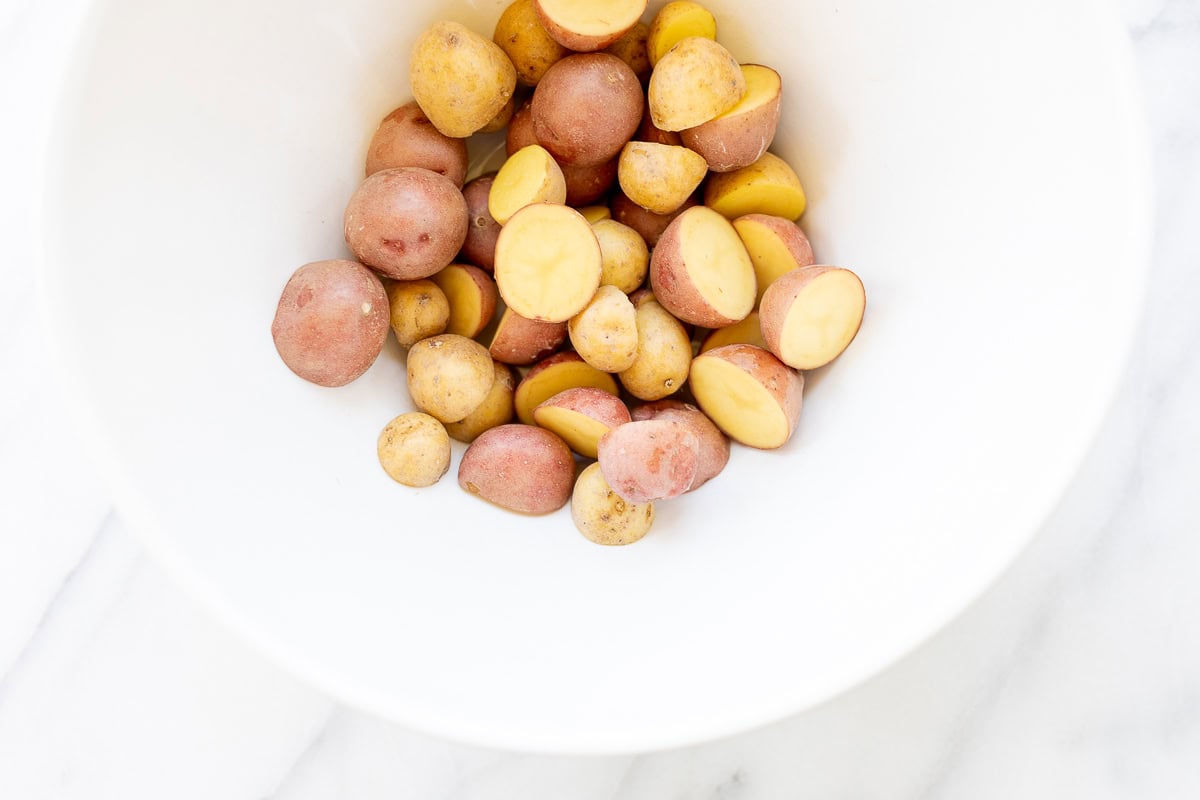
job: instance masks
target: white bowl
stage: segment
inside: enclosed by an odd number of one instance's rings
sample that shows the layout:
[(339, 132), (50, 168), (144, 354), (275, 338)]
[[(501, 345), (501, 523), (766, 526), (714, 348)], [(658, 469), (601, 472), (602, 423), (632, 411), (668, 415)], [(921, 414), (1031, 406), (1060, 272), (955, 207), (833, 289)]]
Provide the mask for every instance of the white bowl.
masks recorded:
[(384, 422), (411, 406), (394, 346), (356, 383), (335, 391), (302, 383), (279, 362), (268, 331), (280, 289), (295, 266), (343, 254), (341, 210), (360, 177), (364, 148), (380, 117), (408, 97), (406, 55), (418, 30), (445, 15), (488, 34), (504, 2), (398, 2), (394, 0), (171, 3), (111, 0), (93, 6), (63, 98), (44, 215), (46, 303), (81, 422), (122, 508), (157, 556), (236, 628), (285, 664), (349, 702), (434, 734), (506, 748), (598, 753), (669, 747), (732, 733), (809, 707), (871, 675), (930, 635), (979, 594), (1030, 538), (1071, 476), (1105, 410), (1131, 336), (1147, 261), (1147, 167), (1127, 48), (1112, 9), (1086, 0), (1018, 0), (1000, 5), (933, 0), (785, 4), (712, 0), (722, 39), (740, 59), (775, 65), (785, 78), (783, 121), (774, 149), (796, 166), (811, 199), (803, 222), (822, 260), (855, 268), (868, 286), (868, 311), (861, 335), (842, 359), (810, 377), (803, 419), (794, 440), (777, 453), (736, 448), (726, 472), (699, 493), (661, 505), (652, 535), (630, 548), (598, 548), (575, 532), (566, 510), (540, 519), (511, 515), (459, 492), (452, 472), (436, 487), (418, 492), (393, 484), (376, 464), (375, 439)]

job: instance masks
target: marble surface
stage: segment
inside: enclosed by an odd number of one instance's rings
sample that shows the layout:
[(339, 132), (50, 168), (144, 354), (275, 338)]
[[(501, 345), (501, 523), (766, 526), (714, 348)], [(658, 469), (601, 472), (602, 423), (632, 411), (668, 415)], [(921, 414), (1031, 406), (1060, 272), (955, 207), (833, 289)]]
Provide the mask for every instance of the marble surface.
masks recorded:
[(348, 708), (297, 680), (220, 627), (164, 576), (122, 524), (96, 474), (79, 452), (46, 358), (35, 303), (36, 249), (28, 234), (36, 185), (36, 154), (46, 129), (54, 71), (79, 0), (0, 4), (0, 233), (6, 246), (0, 293), (0, 798), (280, 798), (554, 798), (634, 800), (821, 798), (1200, 798), (1200, 418), (1200, 98), (1200, 1), (1127, 0), (1120, 6), (1135, 47), (1155, 153), (1157, 239), (1144, 320), (1119, 395), (1085, 463), (1037, 540), (995, 587), (943, 632), (880, 676), (808, 713), (742, 736), (681, 751), (615, 758), (555, 758), (488, 751), (437, 740)]

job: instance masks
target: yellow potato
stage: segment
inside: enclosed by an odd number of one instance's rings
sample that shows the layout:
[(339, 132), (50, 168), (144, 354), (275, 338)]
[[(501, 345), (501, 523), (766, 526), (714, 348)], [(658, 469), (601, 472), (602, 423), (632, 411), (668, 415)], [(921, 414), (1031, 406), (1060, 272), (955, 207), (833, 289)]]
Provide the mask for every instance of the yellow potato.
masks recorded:
[(602, 258), (601, 284), (614, 286), (627, 294), (636, 290), (644, 283), (649, 263), (649, 250), (641, 234), (628, 226), (609, 218), (605, 218), (592, 223), (592, 228), (601, 248)]
[(653, 19), (648, 32), (646, 46), (649, 61), (652, 67), (676, 44), (683, 39), (695, 36), (715, 40), (717, 36), (717, 25), (714, 16), (700, 4), (686, 0), (675, 0), (662, 7)]
[(511, 120), (515, 113), (516, 107), (516, 96), (514, 94), (489, 122), (476, 132), (482, 134), (493, 133), (504, 130)]
[(637, 357), (638, 335), (635, 310), (627, 295), (615, 286), (601, 285), (588, 305), (568, 322), (569, 337), (576, 352), (590, 365), (605, 372), (617, 372), (629, 368)]
[(399, 344), (407, 349), (420, 340), (445, 332), (450, 316), (450, 307), (447, 297), (438, 285), (427, 279), (389, 282), (386, 288), (389, 300), (391, 328)]
[(483, 402), (473, 411), (458, 422), (445, 424), (445, 428), (450, 437), (458, 441), (470, 443), (486, 430), (511, 422), (514, 415), (514, 394), (516, 382), (511, 368), (501, 363), (495, 363), (493, 384)]
[(596, 458), (599, 439), (611, 429), (631, 421), (629, 410), (619, 398), (603, 390), (589, 387), (575, 387), (559, 393), (539, 404), (533, 411), (533, 417), (536, 424), (557, 434), (577, 453), (587, 458)]
[(495, 312), (498, 296), (495, 283), (487, 273), (476, 267), (465, 264), (452, 264), (432, 276), (432, 280), (443, 292), (448, 302), (450, 311), (445, 332), (472, 338), (477, 336), (490, 322)]
[(741, 321), (725, 327), (712, 330), (703, 340), (700, 347), (700, 353), (730, 344), (750, 344), (766, 349), (766, 344), (763, 339), (760, 326), (759, 313), (754, 311)]
[(727, 111), (707, 122), (679, 132), (684, 144), (705, 158), (709, 169), (715, 172), (728, 172), (754, 163), (767, 151), (775, 136), (781, 112), (782, 86), (779, 74), (766, 66), (748, 64), (741, 66), (747, 88), (741, 100)]
[(443, 334), (418, 341), (409, 351), (407, 361), (408, 388), (415, 404), (422, 410), (444, 423), (461, 421), (484, 401), (491, 389), (495, 373), (491, 357), (483, 346), (468, 338), (452, 334)]
[(523, 423), (530, 425), (535, 424), (534, 411), (538, 405), (565, 390), (578, 387), (590, 387), (602, 390), (616, 396), (618, 392), (617, 383), (611, 374), (598, 370), (584, 362), (578, 354), (571, 352), (564, 352), (549, 357), (535, 365), (518, 384), (514, 398), (515, 409), (518, 419)]
[(594, 225), (597, 221), (611, 219), (611, 211), (607, 206), (599, 205), (582, 206), (576, 209), (589, 223)]
[(745, 78), (738, 63), (724, 47), (711, 39), (693, 36), (679, 41), (656, 63), (650, 78), (647, 98), (653, 125), (665, 131), (679, 131), (697, 126), (714, 118), (733, 107), (745, 93)]
[(764, 294), (760, 312), (762, 335), (768, 349), (786, 364), (797, 369), (815, 369), (825, 365), (841, 354), (855, 337), (862, 323), (865, 307), (865, 292), (861, 280), (850, 270), (828, 266), (810, 266), (794, 270), (777, 279)]
[(617, 376), (628, 392), (639, 399), (648, 401), (661, 399), (677, 392), (687, 380), (692, 357), (691, 341), (683, 325), (655, 300), (648, 299), (636, 306), (636, 318), (638, 333), (638, 346), (637, 357), (632, 365)]
[(759, 213), (796, 220), (803, 214), (806, 204), (805, 194), (796, 173), (784, 160), (769, 152), (751, 165), (729, 172), (712, 175), (705, 186), (704, 203), (730, 220), (749, 214)]
[(606, 52), (619, 58), (627, 64), (641, 82), (648, 79), (652, 66), (649, 60), (647, 50), (647, 39), (649, 32), (649, 26), (639, 21), (618, 40), (605, 48)]
[(495, 276), (500, 293), (507, 306), (525, 318), (556, 322), (568, 320), (586, 306), (601, 283), (602, 259), (599, 244), (589, 224), (577, 211), (565, 206), (539, 203), (524, 207), (513, 215), (500, 231), (495, 253)]
[(377, 441), (377, 455), (381, 465), (390, 478), (402, 484), (413, 487), (425, 487), (436, 483), (448, 470), (451, 457), (451, 449), (447, 433), (441, 422), (430, 415), (418, 412), (409, 412), (396, 417), (385, 426)]
[(680, 208), (703, 181), (708, 169), (705, 158), (685, 147), (649, 142), (631, 141), (622, 148), (618, 163), (618, 181), (624, 194), (639, 205), (655, 214), (666, 215)]
[(516, 69), (518, 81), (527, 86), (535, 86), (550, 66), (571, 52), (552, 38), (538, 20), (534, 0), (514, 0), (501, 15), (494, 30), (493, 40), (507, 55)]
[(711, 350), (698, 356), (692, 364), (690, 379), (691, 390), (701, 409), (728, 436), (751, 447), (769, 449), (780, 447), (788, 441), (794, 430), (801, 412), (804, 381), (802, 374), (786, 366), (768, 351), (747, 344), (733, 344)]
[(414, 97), (433, 125), (446, 136), (464, 138), (480, 130), (495, 118), (513, 95), (517, 80), (516, 70), (506, 54), (500, 47), (456, 22), (440, 21), (428, 28), (417, 38), (410, 60), (409, 78)]
[(563, 204), (566, 200), (566, 184), (562, 170), (548, 151), (536, 144), (523, 147), (506, 160), (495, 177), (489, 192), (488, 209), (494, 220), (502, 226), (519, 210), (533, 203)]
[(654, 507), (652, 503), (630, 503), (619, 496), (605, 481), (599, 463), (594, 463), (584, 469), (576, 481), (571, 500), (571, 512), (573, 521), (582, 535), (594, 543), (605, 545), (627, 545), (642, 539), (650, 529), (654, 519)]

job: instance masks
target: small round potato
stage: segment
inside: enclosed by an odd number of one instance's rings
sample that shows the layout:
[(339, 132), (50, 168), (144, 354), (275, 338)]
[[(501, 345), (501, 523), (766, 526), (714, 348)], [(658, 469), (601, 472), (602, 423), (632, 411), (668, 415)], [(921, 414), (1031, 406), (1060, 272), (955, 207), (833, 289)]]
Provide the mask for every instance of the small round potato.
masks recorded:
[(344, 218), (344, 234), (347, 244), (359, 260), (388, 277), (400, 280), (411, 280), (430, 276), (449, 264), (462, 246), (467, 235), (468, 215), (466, 203), (458, 186), (444, 176), (423, 168), (407, 167), (383, 170), (370, 176), (356, 189), (347, 206)]
[(368, 147), (364, 174), (368, 176), (384, 169), (403, 167), (421, 167), (443, 175), (457, 186), (463, 186), (468, 164), (466, 140), (448, 137), (437, 130), (414, 100), (395, 109), (382, 120)]
[(605, 480), (627, 502), (644, 503), (680, 496), (691, 487), (696, 477), (699, 453), (699, 442), (695, 434), (679, 422), (661, 419), (654, 419), (626, 423), (614, 428), (600, 438), (598, 445), (598, 461)]
[(648, 80), (652, 68), (647, 51), (647, 40), (650, 29), (648, 25), (639, 21), (619, 39), (607, 47), (604, 51), (613, 55), (625, 62), (643, 83)]
[(602, 256), (602, 267), (601, 284), (614, 286), (627, 294), (636, 290), (642, 285), (647, 274), (649, 259), (649, 251), (645, 241), (638, 232), (626, 225), (611, 219), (603, 219), (592, 223), (592, 228), (600, 245)]
[(654, 518), (654, 508), (652, 503), (632, 503), (625, 500), (612, 489), (605, 480), (598, 463), (594, 463), (585, 468), (576, 481), (571, 500), (571, 514), (576, 527), (586, 538), (595, 543), (605, 545), (625, 545), (642, 539), (650, 529)]
[(681, 40), (663, 55), (655, 65), (649, 82), (647, 100), (655, 126), (666, 131), (679, 131), (701, 125), (733, 107), (745, 94), (746, 82), (739, 64), (725, 48), (713, 40), (700, 36), (691, 36)]
[(617, 181), (618, 169), (617, 158), (594, 165), (569, 165), (561, 167), (566, 185), (566, 204), (576, 207), (591, 204), (601, 199)]
[(473, 265), (490, 273), (494, 268), (495, 243), (501, 228), (500, 224), (492, 217), (488, 208), (488, 198), (496, 173), (493, 171), (480, 176), (467, 183), (463, 190), (463, 195), (468, 211), (468, 229), (461, 253), (462, 258)]
[(361, 264), (347, 260), (328, 260), (307, 264), (297, 269), (285, 285), (278, 304), (271, 331), (277, 351), (284, 362), (296, 375), (315, 384), (331, 387), (342, 386), (361, 376), (379, 356), (387, 336), (389, 315), (387, 295), (379, 278)]
[(619, 380), (628, 392), (639, 399), (648, 401), (657, 400), (673, 394), (681, 389), (688, 377), (692, 356), (691, 341), (683, 325), (655, 300), (650, 299), (635, 304), (638, 335), (638, 347), (637, 356), (632, 366), (618, 374)]
[(407, 362), (408, 389), (416, 405), (422, 410), (444, 423), (458, 422), (480, 406), (486, 398), (494, 382), (495, 373), (492, 360), (486, 349), (477, 342), (462, 336), (451, 334), (442, 334), (419, 341), (409, 351)]
[(618, 160), (618, 178), (622, 191), (632, 200), (647, 210), (660, 215), (668, 215), (679, 209), (700, 185), (707, 173), (708, 168), (704, 158), (686, 147), (648, 142), (631, 141), (624, 146)]
[(614, 193), (610, 203), (612, 218), (633, 229), (641, 235), (648, 246), (652, 248), (656, 246), (660, 237), (674, 219), (688, 209), (698, 205), (699, 201), (695, 195), (689, 197), (680, 207), (670, 214), (661, 215), (647, 210), (629, 198), (619, 190)]
[(551, 37), (539, 21), (533, 0), (514, 0), (504, 11), (497, 22), (492, 39), (509, 57), (517, 71), (517, 80), (525, 86), (536, 86), (550, 66), (570, 53), (568, 49)]
[(416, 412), (409, 412), (396, 417), (385, 426), (377, 441), (377, 453), (381, 466), (392, 479), (402, 484), (413, 487), (425, 487), (435, 484), (448, 470), (451, 457), (450, 440), (442, 423), (427, 414)]
[(605, 372), (619, 372), (630, 367), (637, 357), (638, 335), (635, 309), (625, 293), (612, 285), (601, 285), (587, 306), (569, 321), (568, 330), (571, 341), (577, 353), (590, 365)]
[(514, 414), (514, 401), (515, 379), (511, 368), (501, 363), (494, 363), (495, 376), (492, 386), (484, 400), (476, 409), (458, 422), (445, 424), (446, 430), (450, 437), (458, 441), (469, 443), (485, 431), (512, 421)]
[(438, 285), (426, 278), (412, 281), (390, 281), (387, 290), (390, 308), (390, 324), (398, 343), (405, 348), (409, 348), (420, 340), (443, 333), (446, 329), (450, 314), (450, 307), (447, 297)]
[(523, 148), (530, 145), (539, 144), (534, 131), (531, 107), (532, 97), (523, 103), (521, 107), (517, 109), (509, 123), (506, 133), (506, 156), (510, 157)]
[(523, 424), (506, 424), (481, 433), (468, 448), (459, 464), (458, 479), (460, 486), (469, 493), (507, 509), (531, 515), (547, 514), (560, 508), (570, 499), (575, 473), (574, 459), (569, 448), (559, 437), (547, 430)]
[(422, 33), (414, 44), (410, 60), (410, 83), (415, 99), (438, 130), (450, 137), (465, 138), (483, 128), (496, 117), (514, 93), (517, 77), (516, 68), (500, 47), (456, 22), (442, 21), (436, 23)]
[(534, 131), (539, 143), (553, 154), (560, 163), (566, 165), (600, 164), (614, 158), (637, 129), (642, 116), (644, 100), (640, 82), (629, 66), (615, 56), (605, 53), (585, 53), (568, 56), (552, 66), (535, 89), (531, 109)]

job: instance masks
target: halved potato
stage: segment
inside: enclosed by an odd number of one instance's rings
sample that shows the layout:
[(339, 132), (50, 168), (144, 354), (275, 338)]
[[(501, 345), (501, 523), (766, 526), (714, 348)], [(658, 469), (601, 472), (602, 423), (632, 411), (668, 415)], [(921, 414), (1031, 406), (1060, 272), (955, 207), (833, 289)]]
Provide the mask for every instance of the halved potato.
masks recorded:
[(648, 85), (647, 100), (654, 126), (666, 131), (679, 131), (697, 126), (714, 118), (733, 107), (745, 93), (745, 79), (739, 64), (723, 46), (708, 38), (691, 36), (676, 43), (655, 65)]
[(752, 311), (746, 318), (741, 321), (725, 327), (713, 330), (705, 336), (700, 346), (700, 353), (730, 344), (750, 344), (766, 349), (766, 344), (761, 334), (759, 315), (758, 311)]
[(472, 338), (479, 334), (491, 320), (495, 312), (498, 297), (495, 283), (487, 273), (476, 267), (465, 264), (451, 264), (430, 278), (445, 293), (449, 306), (449, 315), (445, 332)]
[(486, 430), (511, 422), (514, 415), (514, 393), (516, 382), (511, 367), (501, 363), (494, 363), (494, 377), (492, 387), (479, 406), (460, 421), (445, 424), (446, 431), (451, 438), (469, 444)]
[(762, 157), (773, 141), (779, 121), (781, 108), (781, 79), (777, 72), (765, 66), (748, 64), (740, 66), (746, 81), (746, 91), (741, 100), (728, 110), (707, 122), (680, 132), (682, 143), (703, 157), (712, 171), (722, 173), (750, 165)]
[(745, 248), (731, 224), (719, 214), (703, 205), (686, 210), (670, 224), (652, 253), (650, 261), (650, 282), (658, 302), (681, 321), (711, 328), (719, 328), (744, 319), (753, 308), (756, 292), (754, 269)]
[(688, 0), (674, 0), (661, 8), (653, 19), (648, 32), (646, 48), (649, 61), (652, 67), (677, 43), (686, 38), (696, 36), (714, 40), (717, 38), (717, 25), (713, 14), (699, 4)]
[(551, 356), (535, 365), (518, 384), (514, 399), (517, 416), (520, 421), (529, 425), (535, 424), (533, 412), (536, 407), (546, 400), (567, 389), (579, 387), (590, 387), (602, 390), (616, 396), (618, 392), (617, 383), (611, 374), (596, 369), (585, 362), (575, 352), (565, 352)]
[(813, 265), (815, 259), (811, 245), (806, 235), (794, 222), (783, 217), (760, 214), (750, 214), (733, 219), (733, 225), (749, 254), (755, 270), (757, 286), (757, 305), (769, 285), (781, 276), (794, 269)]
[(613, 195), (610, 201), (612, 218), (631, 228), (641, 235), (649, 247), (654, 248), (662, 234), (673, 220), (684, 211), (699, 204), (699, 201), (695, 195), (691, 196), (675, 211), (665, 215), (656, 214), (642, 207), (618, 190)]
[(508, 307), (526, 318), (557, 322), (568, 320), (585, 307), (599, 286), (602, 272), (602, 259), (599, 244), (589, 224), (578, 212), (566, 206), (539, 203), (526, 206), (515, 213), (503, 227), (497, 241), (495, 257), (495, 276), (500, 293)]
[(559, 393), (539, 404), (532, 413), (536, 424), (552, 431), (566, 441), (573, 451), (587, 458), (596, 458), (598, 441), (608, 431), (631, 420), (629, 410), (619, 398), (603, 390), (590, 387), (575, 387)]
[(588, 205), (576, 209), (588, 222), (594, 226), (599, 221), (611, 219), (612, 216), (611, 211), (607, 206), (601, 205)]
[(777, 449), (790, 439), (800, 416), (804, 381), (802, 374), (788, 367), (766, 350), (746, 344), (733, 344), (711, 350), (696, 357), (692, 364), (689, 380), (692, 392), (701, 409), (725, 434), (746, 445), (762, 449)]
[(630, 503), (622, 498), (612, 489), (604, 478), (597, 462), (586, 467), (576, 480), (571, 500), (571, 514), (576, 527), (586, 538), (595, 543), (605, 545), (627, 545), (642, 539), (650, 529), (654, 518), (654, 504)]
[(600, 50), (614, 43), (636, 24), (646, 9), (648, 0), (534, 0), (538, 18), (550, 36), (568, 49), (580, 52)]
[(565, 180), (562, 170), (548, 151), (538, 145), (534, 144), (522, 148), (507, 159), (496, 175), (489, 191), (488, 208), (492, 217), (503, 227), (516, 211), (535, 203), (565, 204), (567, 193)]
[(567, 322), (550, 322), (529, 319), (521, 316), (510, 308), (505, 308), (490, 341), (489, 352), (495, 360), (515, 366), (528, 366), (550, 355), (562, 345), (568, 335)]
[(805, 267), (791, 271), (774, 282), (764, 295), (760, 311), (762, 334), (768, 348), (784, 363), (797, 369), (815, 369), (828, 363), (841, 354), (854, 338), (861, 326), (865, 308), (865, 292), (861, 280), (851, 270), (824, 265)]
[(617, 175), (620, 186), (625, 195), (642, 207), (656, 214), (667, 215), (680, 208), (702, 182), (708, 169), (705, 159), (686, 147), (638, 141), (631, 141), (624, 146), (619, 157)]
[(798, 219), (805, 210), (806, 198), (798, 177), (792, 168), (778, 156), (767, 151), (759, 160), (748, 166), (729, 172), (711, 175), (705, 186), (704, 201), (706, 205), (729, 219), (756, 213), (778, 216), (793, 220)]

